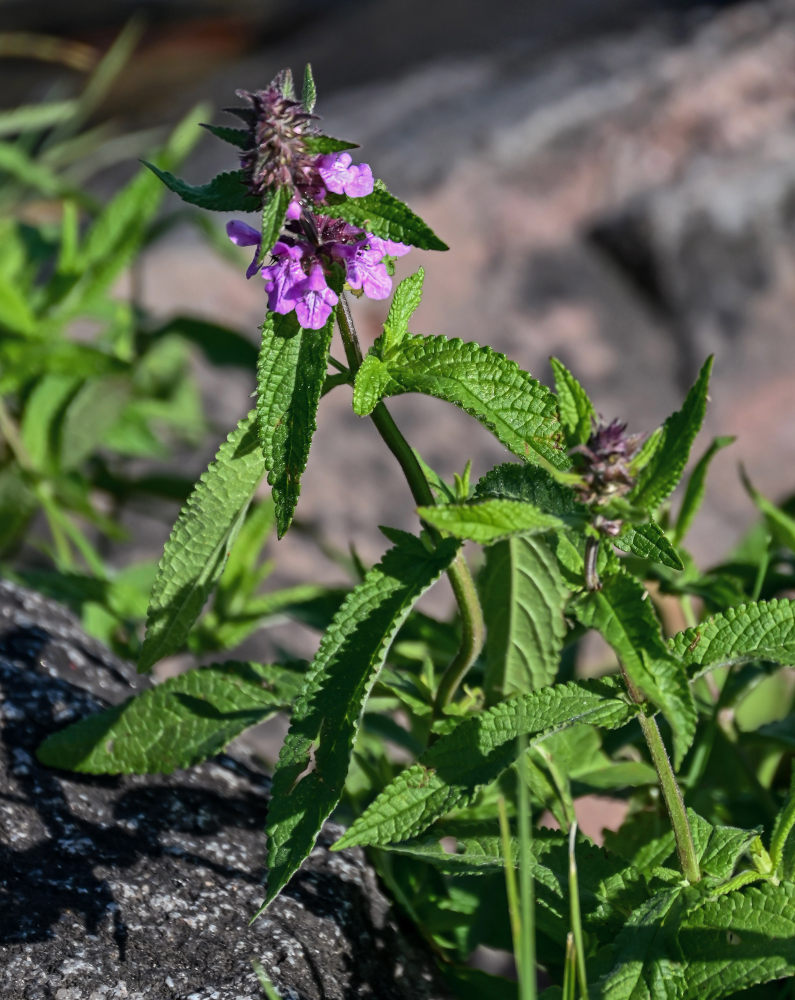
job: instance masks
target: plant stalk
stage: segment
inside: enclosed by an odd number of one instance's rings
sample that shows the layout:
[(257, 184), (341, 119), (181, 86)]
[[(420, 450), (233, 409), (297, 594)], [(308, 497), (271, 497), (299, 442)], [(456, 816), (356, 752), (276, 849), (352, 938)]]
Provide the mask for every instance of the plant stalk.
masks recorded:
[[(701, 874), (682, 793), (676, 780), (670, 760), (655, 719), (647, 716), (641, 711), (638, 716), (639, 721), (653, 764), (658, 776), (660, 787), (673, 829), (678, 857), (683, 874), (690, 884), (700, 881)], [(644, 699), (621, 664), (621, 672), (632, 700), (642, 705)]]
[[(458, 652), (443, 674), (437, 691), (435, 710), (437, 714), (451, 701), (463, 678), (480, 653), (485, 637), (485, 626), (481, 607), (475, 584), (463, 554), (459, 553), (447, 571), (462, 622), (462, 635)], [(435, 499), (417, 457), (396, 424), (384, 403), (379, 401), (370, 416), (379, 434), (400, 465), (417, 506), (434, 506)], [(346, 295), (342, 292), (337, 310), (337, 319), (351, 376), (355, 376), (362, 363), (362, 354)]]

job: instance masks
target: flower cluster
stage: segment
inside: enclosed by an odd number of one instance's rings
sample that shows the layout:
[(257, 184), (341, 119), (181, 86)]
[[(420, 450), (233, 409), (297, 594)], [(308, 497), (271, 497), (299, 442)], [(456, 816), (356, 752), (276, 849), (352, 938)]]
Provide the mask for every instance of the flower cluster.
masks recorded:
[(277, 189), (288, 189), (291, 194), (285, 231), (271, 249), (272, 261), (258, 268), (262, 256), (261, 235), (240, 220), (227, 224), (227, 234), (235, 245), (256, 247), (253, 261), (246, 272), (249, 279), (259, 270), (265, 280), (270, 310), (285, 315), (294, 309), (302, 328), (322, 329), (339, 298), (327, 281), (336, 268), (350, 287), (376, 300), (388, 297), (392, 286), (384, 257), (404, 255), (410, 248), (406, 245), (382, 239), (337, 219), (314, 214), (311, 206), (324, 202), (329, 193), (355, 198), (371, 195), (374, 187), (373, 173), (368, 163), (354, 164), (349, 153), (312, 153), (307, 138), (317, 134), (313, 121), (316, 117), (287, 95), (287, 78), (281, 73), (265, 90), (236, 92), (250, 107), (231, 109), (248, 125), (248, 143), (241, 155), (241, 165), (249, 190), (259, 198), (267, 198)]
[[(326, 280), (336, 265), (340, 269), (348, 285), (374, 299), (387, 298), (391, 290), (391, 280), (384, 260), (386, 256), (399, 257), (411, 249), (404, 244), (381, 239), (358, 229), (340, 220), (316, 215), (304, 210), (299, 218), (288, 222), (286, 231), (271, 250), (273, 261), (260, 268), (268, 296), (268, 307), (272, 312), (286, 314), (295, 309), (299, 323), (306, 329), (323, 328), (339, 298)], [(254, 257), (247, 271), (249, 279), (256, 273), (261, 247), (261, 237), (258, 231), (239, 220), (227, 224), (228, 237), (235, 245), (255, 247)]]
[[(586, 443), (571, 450), (583, 479), (576, 490), (582, 503), (599, 505), (607, 503), (610, 499), (626, 495), (635, 484), (636, 479), (629, 466), (637, 450), (643, 435), (626, 435), (626, 425), (616, 419), (608, 424), (598, 422)], [(614, 535), (620, 533), (621, 521), (613, 521), (600, 517), (597, 526), (606, 534)]]

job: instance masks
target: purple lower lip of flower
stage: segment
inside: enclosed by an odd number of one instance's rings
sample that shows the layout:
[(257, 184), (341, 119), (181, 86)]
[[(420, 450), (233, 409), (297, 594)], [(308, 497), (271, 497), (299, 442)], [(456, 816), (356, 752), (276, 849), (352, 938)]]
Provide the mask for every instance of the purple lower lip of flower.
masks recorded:
[(372, 171), (368, 164), (352, 165), (350, 153), (327, 154), (318, 158), (318, 173), (326, 187), (330, 191), (337, 194), (345, 194), (351, 197), (360, 197), (370, 194), (373, 189), (373, 178)]
[(371, 234), (367, 234), (368, 241), (371, 250), (379, 252), (381, 257), (386, 256), (401, 257), (408, 253), (413, 248), (409, 245), (377, 237)]
[(306, 329), (321, 329), (326, 323), (334, 307), (338, 301), (338, 297), (334, 291), (327, 286), (320, 262), (314, 262), (309, 273), (302, 281), (297, 281), (285, 295), (286, 300), (293, 300), (298, 320), (301, 326)]

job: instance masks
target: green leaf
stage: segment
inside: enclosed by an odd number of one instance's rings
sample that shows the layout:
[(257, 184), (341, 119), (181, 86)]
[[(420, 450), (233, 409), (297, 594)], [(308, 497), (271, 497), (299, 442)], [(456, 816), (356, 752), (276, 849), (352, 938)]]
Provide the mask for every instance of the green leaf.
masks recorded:
[(699, 460), (689, 478), (674, 529), (674, 544), (679, 545), (685, 537), (694, 517), (701, 505), (704, 495), (707, 471), (712, 460), (719, 451), (733, 443), (737, 439), (732, 436), (722, 436), (714, 438), (709, 447)]
[(36, 330), (36, 318), (24, 294), (9, 280), (3, 277), (0, 281), (0, 330), (5, 330), (25, 336), (32, 336)]
[(176, 335), (182, 337), (198, 348), (212, 365), (220, 367), (239, 367), (249, 371), (255, 369), (258, 353), (254, 344), (239, 332), (216, 323), (206, 321), (190, 316), (176, 316), (152, 333), (150, 338), (154, 341)]
[(732, 875), (739, 859), (761, 832), (761, 827), (749, 830), (728, 826), (714, 826), (689, 808), (687, 812), (695, 850), (702, 873), (724, 881)]
[(358, 148), (358, 144), (324, 135), (306, 135), (303, 139), (307, 151), (314, 154), (325, 154)]
[(795, 875), (795, 851), (787, 849), (789, 838), (795, 828), (795, 768), (793, 768), (790, 783), (789, 795), (782, 809), (777, 816), (772, 830), (770, 844), (770, 855), (776, 874), (788, 880), (792, 880)]
[(403, 202), (396, 198), (378, 181), (371, 195), (355, 198), (349, 198), (343, 195), (329, 194), (324, 202), (314, 204), (314, 212), (341, 219), (371, 234), (391, 241), (404, 243), (420, 249), (444, 251), (448, 249), (447, 245), (437, 237), (427, 224), (414, 213)]
[(474, 494), (476, 499), (494, 498), (509, 499), (533, 504), (545, 512), (557, 515), (569, 521), (587, 523), (589, 519), (588, 509), (578, 502), (573, 491), (568, 487), (558, 482), (543, 469), (536, 466), (514, 463), (505, 463), (491, 469), (476, 484)]
[(180, 649), (224, 567), (226, 558), (265, 469), (256, 433), (256, 416), (253, 410), (238, 425), (221, 446), (214, 461), (201, 477), (178, 518), (164, 549), (147, 612), (146, 632), (138, 664), (139, 671), (148, 671), (156, 661)]
[(534, 534), (562, 528), (564, 523), (553, 515), (546, 514), (530, 504), (519, 501), (492, 499), (476, 503), (454, 504), (418, 508), (418, 514), (425, 522), (462, 540), (467, 539), (486, 544), (517, 534)]
[(53, 469), (58, 429), (66, 405), (80, 385), (81, 380), (77, 377), (65, 375), (45, 375), (36, 382), (27, 399), (20, 426), (20, 435), (26, 452), (34, 467), (40, 470)]
[(215, 137), (236, 147), (245, 150), (249, 148), (251, 143), (251, 136), (249, 130), (229, 127), (225, 126), (217, 126), (205, 123), (200, 123), (202, 127)]
[(104, 442), (108, 432), (118, 420), (130, 398), (131, 388), (128, 380), (114, 375), (103, 378), (88, 380), (80, 387), (64, 409), (60, 426), (59, 465), (64, 470), (75, 469)]
[[(26, 187), (32, 188), (45, 197), (54, 198), (73, 193), (73, 189), (59, 177), (57, 173), (45, 166), (33, 156), (29, 155), (19, 143), (0, 143), (0, 168), (8, 177), (12, 177)], [(4, 177), (4, 184), (9, 182)]]
[(795, 553), (795, 520), (756, 490), (750, 481), (743, 467), (741, 465), (741, 477), (747, 492), (763, 516), (773, 536), (778, 543)]
[(15, 108), (0, 112), (0, 136), (11, 135), (21, 132), (32, 131), (51, 127), (67, 120), (72, 116), (77, 106), (77, 100), (69, 100), (48, 102), (31, 105), (21, 105)]
[(280, 891), (310, 851), (321, 826), (337, 804), (342, 793), (362, 709), (395, 635), (415, 602), (453, 560), (458, 545), (444, 540), (435, 552), (428, 552), (417, 538), (401, 533), (401, 542), (386, 553), (381, 562), (367, 573), (363, 581), (347, 596), (322, 639), (301, 694), (294, 707), (290, 729), (284, 743), (273, 779), (273, 794), (268, 817), (269, 852), (267, 905)]
[(356, 845), (384, 845), (417, 836), (437, 819), (459, 806), (471, 802), (480, 786), (491, 783), (518, 758), (517, 737), (523, 734), (528, 736), (528, 747), (539, 742), (552, 733), (580, 722), (617, 729), (632, 718), (638, 709), (623, 698), (619, 683), (608, 679), (561, 684), (512, 698), (476, 715), (466, 718), (422, 755), (418, 762), (405, 770), (382, 792), (335, 845), (335, 849)]
[(193, 186), (183, 181), (168, 171), (161, 169), (148, 161), (143, 161), (145, 166), (149, 168), (165, 185), (185, 202), (208, 210), (229, 212), (238, 211), (250, 212), (259, 210), (260, 200), (249, 192), (242, 170), (233, 171), (219, 174), (203, 185)]
[(282, 537), (290, 527), (300, 492), (300, 480), (306, 466), (311, 443), (316, 427), (316, 414), (326, 374), (328, 353), (333, 327), (333, 313), (323, 330), (305, 330), (299, 326), (294, 312), (285, 316), (268, 312), (262, 327), (262, 343), (257, 369), (257, 420), (259, 436), (275, 504), (278, 538)]
[(570, 593), (564, 583), (554, 554), (541, 538), (515, 537), (487, 549), (485, 566), (479, 582), (484, 616), (487, 627), (485, 689), (490, 701), (500, 700), (509, 694), (534, 690), (552, 683), (557, 673), (563, 642), (567, 632), (564, 612)]
[(317, 91), (312, 71), (311, 64), (308, 62), (305, 66), (302, 90), (302, 99), (301, 101), (304, 111), (310, 114), (314, 111), (317, 98)]
[(555, 386), (558, 399), (558, 409), (561, 423), (566, 439), (566, 443), (569, 448), (586, 443), (592, 432), (596, 414), (594, 407), (582, 386), (569, 370), (558, 359), (551, 357), (550, 362), (555, 380)]
[(754, 985), (795, 974), (795, 885), (786, 882), (776, 886), (768, 882), (709, 900), (685, 917), (676, 935), (685, 974), (681, 1000), (712, 1000), (737, 993)]
[(261, 226), (262, 240), (258, 257), (258, 263), (262, 264), (278, 239), (285, 223), (287, 209), (292, 197), (292, 192), (290, 188), (282, 187), (270, 193), (263, 206), (262, 211)]
[(89, 774), (169, 773), (178, 768), (191, 767), (222, 751), (229, 742), (246, 729), (288, 705), (292, 687), (282, 693), (278, 683), (284, 667), (231, 661), (190, 670), (155, 686), (121, 704), (89, 716), (49, 736), (38, 749), (37, 758), (47, 766)]
[[(381, 395), (392, 396), (410, 392), (418, 392), (444, 400), (463, 409), (485, 426), (513, 453), (529, 462), (548, 463), (559, 469), (569, 468), (570, 461), (560, 442), (561, 430), (557, 419), (555, 399), (548, 389), (506, 357), (486, 347), (440, 336), (407, 336), (384, 355), (380, 363), (374, 356), (368, 356), (357, 377), (353, 407), (358, 415), (364, 416), (371, 412)], [(360, 388), (360, 378), (383, 386), (377, 391), (370, 385)]]
[(652, 511), (670, 494), (679, 481), (687, 463), (692, 443), (700, 428), (705, 414), (709, 379), (713, 361), (711, 356), (703, 366), (681, 409), (669, 417), (662, 426), (662, 433), (649, 461), (640, 471), (636, 485), (628, 496), (633, 505)]
[(397, 287), (392, 300), (384, 327), (384, 332), (382, 340), (382, 350), (387, 353), (392, 347), (396, 347), (407, 333), (409, 320), (421, 302), (424, 277), (424, 270), (421, 266), (415, 273), (403, 279)]
[(613, 544), (618, 548), (644, 559), (656, 562), (677, 570), (684, 570), (684, 565), (675, 547), (669, 540), (660, 526), (654, 520), (638, 525), (628, 524), (617, 538), (612, 539)]
[(671, 726), (673, 735), (675, 768), (679, 766), (695, 735), (697, 713), (685, 671), (677, 660), (669, 652), (661, 636), (660, 625), (646, 592), (636, 580), (623, 573), (604, 578), (601, 590), (583, 593), (570, 603), (569, 609), (583, 625), (597, 629), (614, 650), (631, 680), (644, 695), (661, 710)]
[(743, 604), (711, 617), (671, 638), (668, 643), (669, 652), (685, 667), (692, 680), (713, 668), (742, 664), (757, 659), (791, 666), (795, 664), (795, 600), (776, 600)]
[(677, 886), (661, 890), (632, 913), (614, 944), (614, 966), (590, 992), (596, 1000), (670, 1000), (681, 997), (685, 984), (682, 966), (676, 960), (675, 933), (678, 913), (682, 907), (683, 887)]

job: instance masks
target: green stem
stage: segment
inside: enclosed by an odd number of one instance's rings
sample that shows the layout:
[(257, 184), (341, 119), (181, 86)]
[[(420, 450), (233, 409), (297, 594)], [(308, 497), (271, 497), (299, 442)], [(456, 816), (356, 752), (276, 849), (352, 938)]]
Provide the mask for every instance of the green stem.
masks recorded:
[[(463, 678), (480, 653), (485, 637), (485, 624), (475, 584), (463, 555), (459, 553), (447, 571), (462, 621), (462, 635), (458, 652), (443, 674), (437, 693), (435, 708), (437, 713), (450, 702)], [(419, 461), (383, 402), (379, 402), (371, 414), (371, 418), (381, 437), (400, 465), (417, 506), (433, 505), (435, 500)], [(363, 360), (347, 298), (343, 292), (337, 310), (337, 319), (351, 375), (355, 376)]]
[[(678, 856), (683, 874), (691, 884), (700, 881), (701, 876), (699, 863), (696, 854), (683, 797), (672, 768), (668, 754), (655, 719), (647, 716), (641, 711), (638, 718), (653, 764), (657, 773), (663, 797), (673, 829)], [(644, 698), (635, 686), (622, 664), (619, 666), (630, 696), (635, 703), (642, 705)]]
[(690, 883), (698, 882), (701, 877), (699, 863), (696, 854), (683, 797), (677, 782), (663, 741), (655, 719), (648, 717), (641, 712), (638, 717), (650, 754), (654, 766), (658, 776), (662, 793), (673, 828), (678, 856), (683, 874)]

